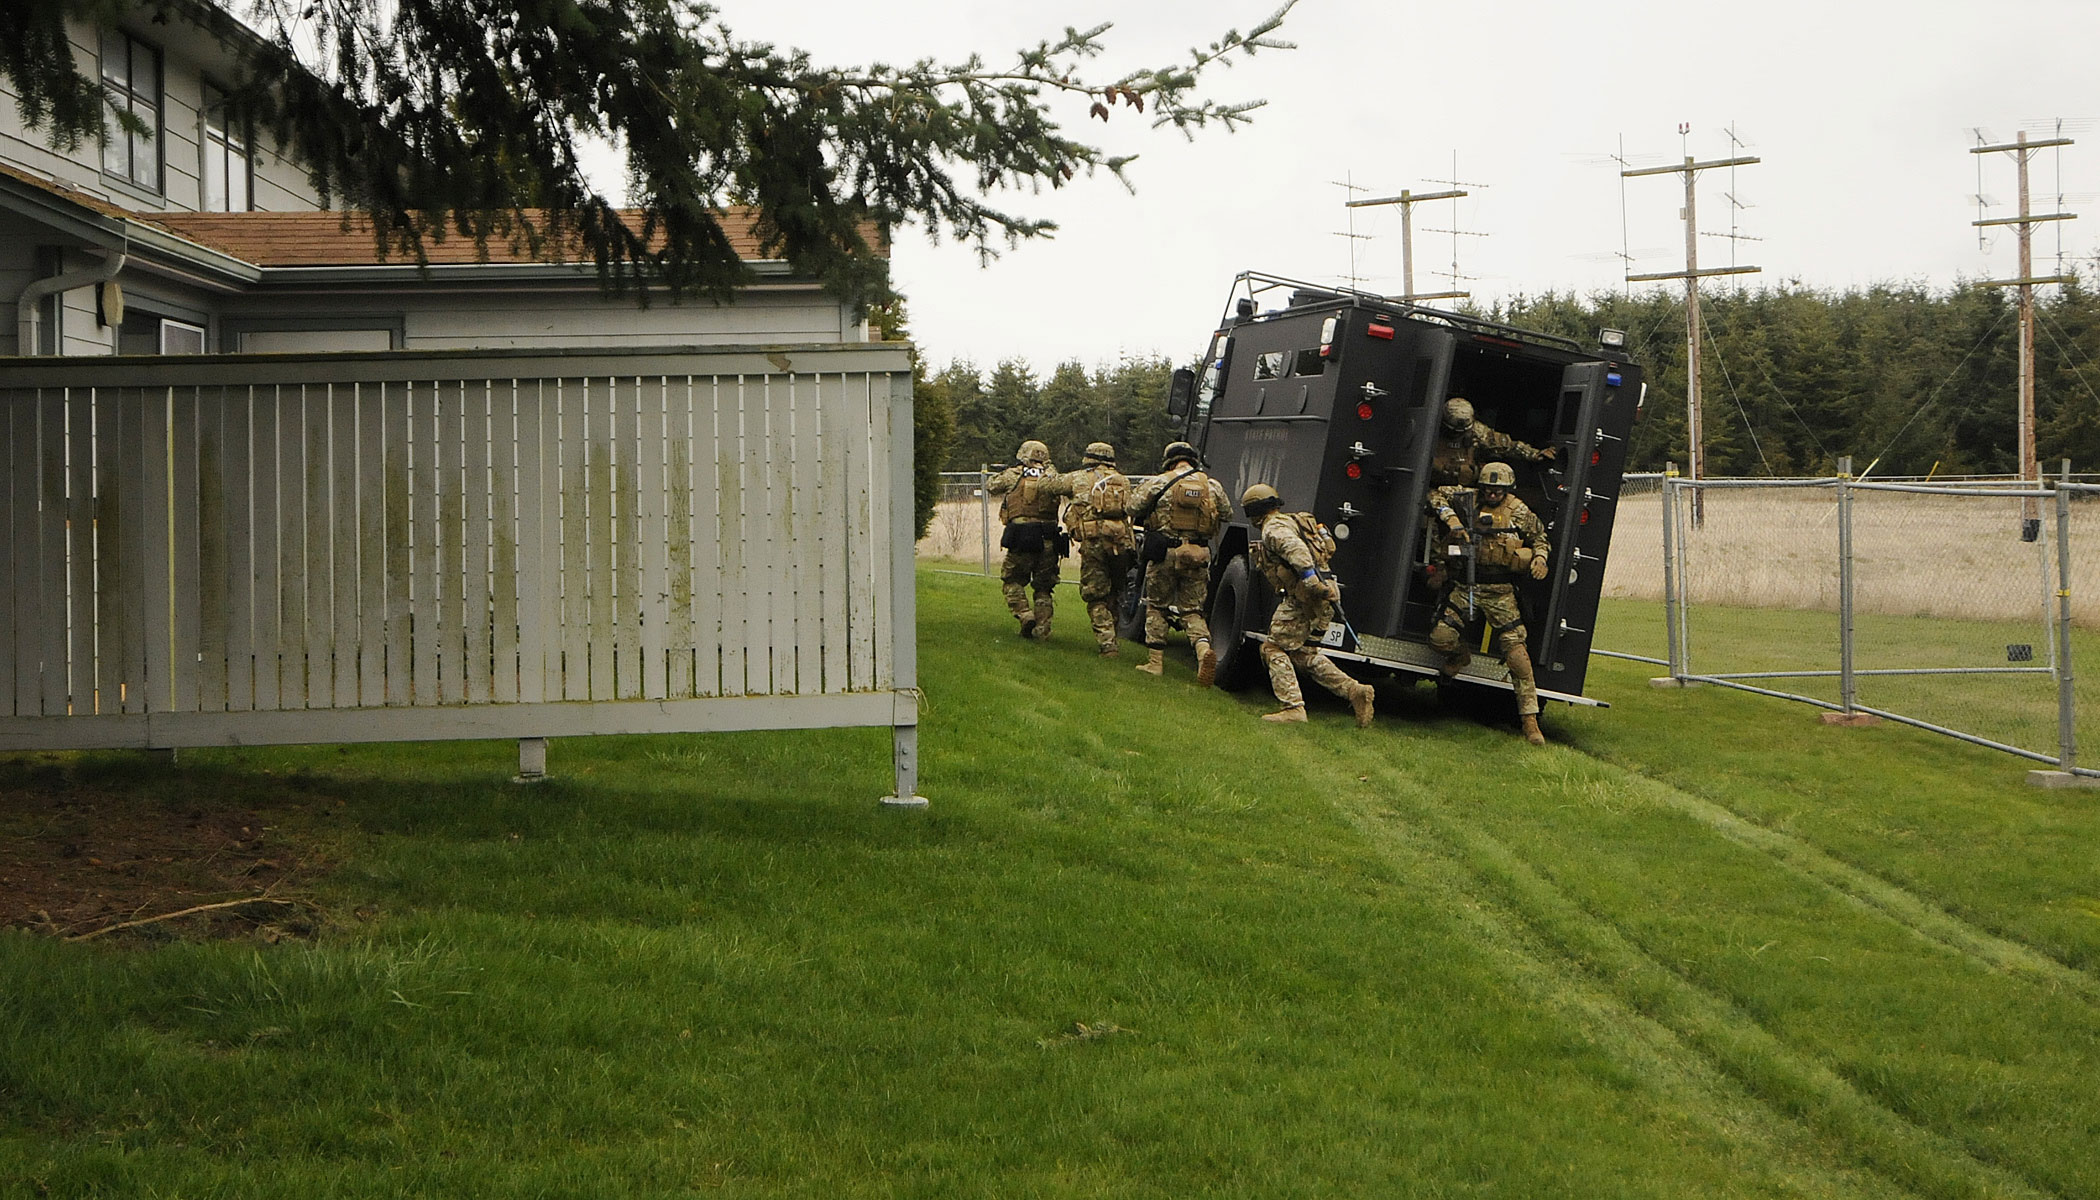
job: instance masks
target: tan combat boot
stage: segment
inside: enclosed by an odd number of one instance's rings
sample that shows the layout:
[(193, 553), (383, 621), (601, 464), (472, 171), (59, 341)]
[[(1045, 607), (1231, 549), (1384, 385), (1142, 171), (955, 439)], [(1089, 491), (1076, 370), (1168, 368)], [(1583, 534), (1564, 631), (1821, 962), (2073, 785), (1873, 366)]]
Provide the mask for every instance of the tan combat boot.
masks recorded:
[(1542, 746), (1546, 745), (1546, 740), (1538, 724), (1535, 714), (1520, 714), (1520, 726), (1526, 741), (1533, 746)]
[(1471, 662), (1471, 653), (1463, 648), (1446, 656), (1439, 668), (1439, 674), (1445, 678), (1453, 678)]
[(1149, 648), (1147, 662), (1136, 665), (1135, 670), (1157, 676), (1162, 676), (1164, 669), (1164, 652), (1162, 648)]
[(1198, 660), (1196, 682), (1199, 687), (1210, 687), (1214, 683), (1217, 665), (1217, 657), (1208, 640), (1197, 642), (1197, 656)]
[(1267, 722), (1278, 723), (1307, 723), (1306, 708), (1301, 704), (1290, 706), (1276, 712), (1265, 714), (1261, 719)]
[(1349, 698), (1359, 728), (1368, 728), (1372, 722), (1374, 713), (1375, 689), (1372, 685), (1360, 683), (1352, 691)]
[(1114, 658), (1120, 656), (1119, 646), (1114, 642), (1105, 642), (1100, 644), (1099, 655), (1106, 658)]

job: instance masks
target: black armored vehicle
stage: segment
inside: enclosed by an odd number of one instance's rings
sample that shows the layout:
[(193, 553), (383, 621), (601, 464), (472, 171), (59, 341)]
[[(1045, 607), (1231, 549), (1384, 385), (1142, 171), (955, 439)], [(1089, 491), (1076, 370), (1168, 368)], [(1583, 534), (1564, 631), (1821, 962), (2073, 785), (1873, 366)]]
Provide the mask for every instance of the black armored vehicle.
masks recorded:
[[(1463, 396), (1487, 425), (1533, 447), (1558, 450), (1552, 461), (1516, 461), (1516, 494), (1546, 523), (1552, 544), (1548, 575), (1519, 585), (1540, 697), (1592, 705), (1582, 692), (1629, 434), (1645, 391), (1639, 367), (1623, 360), (1623, 337), (1604, 330), (1598, 347), (1374, 295), (1249, 273), (1240, 276), (1198, 372), (1177, 371), (1168, 409), (1234, 500), (1256, 481), (1276, 486), (1290, 511), (1309, 511), (1330, 528), (1338, 544), (1332, 567), (1345, 586), (1342, 616), (1326, 632), (1325, 651), (1361, 677), (1390, 672), (1434, 677), (1443, 658), (1428, 643), (1442, 584), (1452, 576), (1444, 529), (1425, 509), (1446, 399)], [(1242, 686), (1262, 675), (1254, 640), (1263, 636), (1277, 597), (1248, 561), (1249, 526), (1237, 510), (1213, 543), (1210, 622), (1222, 686)], [(1508, 690), (1508, 671), (1476, 627), (1467, 634), (1475, 656), (1458, 681)]]

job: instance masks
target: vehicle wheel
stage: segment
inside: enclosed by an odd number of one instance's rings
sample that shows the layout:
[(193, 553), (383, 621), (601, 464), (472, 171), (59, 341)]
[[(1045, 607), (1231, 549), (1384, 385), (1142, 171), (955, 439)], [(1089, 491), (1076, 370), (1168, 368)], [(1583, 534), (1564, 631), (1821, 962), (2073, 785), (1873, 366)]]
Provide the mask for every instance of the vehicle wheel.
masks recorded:
[(1116, 616), (1116, 631), (1120, 639), (1142, 643), (1145, 637), (1145, 612), (1143, 600), (1143, 587), (1144, 569), (1141, 563), (1131, 567), (1119, 598)]
[(1219, 657), (1215, 685), (1229, 691), (1241, 690), (1266, 673), (1260, 659), (1259, 643), (1246, 636), (1250, 622), (1262, 619), (1260, 599), (1255, 592), (1256, 582), (1247, 558), (1241, 555), (1234, 558), (1224, 569), (1215, 588), (1210, 607), (1209, 620), (1213, 648)]

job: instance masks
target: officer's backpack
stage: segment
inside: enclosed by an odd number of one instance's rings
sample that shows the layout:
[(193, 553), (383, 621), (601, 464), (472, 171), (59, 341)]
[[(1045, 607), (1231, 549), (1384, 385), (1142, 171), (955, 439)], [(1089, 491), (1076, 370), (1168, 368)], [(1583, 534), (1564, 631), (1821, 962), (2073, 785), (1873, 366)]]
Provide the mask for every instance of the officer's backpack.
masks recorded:
[[(1311, 553), (1316, 567), (1323, 572), (1328, 569), (1337, 544), (1330, 531), (1309, 512), (1280, 514), (1295, 524), (1296, 531)], [(1286, 563), (1269, 553), (1262, 537), (1258, 533), (1249, 552), (1255, 570), (1280, 590), (1287, 590), (1297, 579), (1297, 572)]]
[(1160, 504), (1166, 511), (1162, 522), (1166, 530), (1185, 539), (1207, 540), (1216, 533), (1220, 523), (1220, 515), (1209, 476), (1201, 471), (1192, 471), (1179, 476), (1168, 486)]
[(1097, 480), (1086, 497), (1087, 503), (1096, 518), (1107, 520), (1121, 519), (1128, 515), (1129, 507), (1130, 485), (1127, 477), (1119, 473), (1111, 473)]

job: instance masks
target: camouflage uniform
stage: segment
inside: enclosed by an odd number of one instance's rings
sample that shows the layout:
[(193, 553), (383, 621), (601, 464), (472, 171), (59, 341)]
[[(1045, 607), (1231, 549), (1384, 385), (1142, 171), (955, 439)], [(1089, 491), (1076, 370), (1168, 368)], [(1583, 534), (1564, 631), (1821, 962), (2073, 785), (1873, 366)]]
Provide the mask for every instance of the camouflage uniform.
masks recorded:
[[(1279, 505), (1260, 520), (1258, 561), (1267, 580), (1284, 594), (1272, 616), (1268, 639), (1260, 648), (1275, 694), (1285, 711), (1269, 716), (1278, 721), (1303, 720), (1304, 702), (1295, 673), (1300, 670), (1334, 694), (1353, 703), (1359, 726), (1368, 725), (1372, 714), (1373, 688), (1348, 676), (1324, 653), (1310, 644), (1323, 636), (1335, 613), (1332, 578), (1323, 577), (1326, 556), (1307, 543), (1297, 515), (1282, 512)], [(1319, 549), (1331, 553), (1332, 541), (1324, 538)]]
[[(1541, 449), (1515, 439), (1473, 418), (1471, 404), (1459, 397), (1446, 402), (1446, 419), (1439, 424), (1436, 445), (1431, 464), (1431, 487), (1472, 487), (1476, 479), (1478, 460), (1521, 458), (1530, 461), (1550, 460), (1558, 454), (1554, 448)], [(1463, 420), (1454, 422), (1452, 410), (1462, 405)]]
[(1132, 526), (1127, 515), (1102, 515), (1096, 512), (1095, 497), (1112, 495), (1118, 485), (1127, 497), (1129, 481), (1116, 470), (1111, 450), (1099, 442), (1087, 450), (1091, 460), (1097, 447), (1107, 453), (1106, 461), (1094, 461), (1076, 471), (1050, 477), (1043, 486), (1049, 494), (1071, 498), (1064, 512), (1065, 525), (1080, 551), (1080, 597), (1085, 604), (1102, 656), (1117, 656), (1116, 614), (1129, 570), (1136, 560)]
[[(1210, 541), (1231, 511), (1231, 502), (1222, 485), (1199, 470), (1191, 470), (1192, 460), (1169, 464), (1134, 490), (1131, 505), (1133, 513), (1146, 515), (1147, 537), (1164, 536), (1169, 542), (1166, 557), (1147, 564), (1144, 579), (1146, 610), (1145, 636), (1150, 658), (1142, 669), (1157, 673), (1172, 618), (1177, 616), (1199, 654), (1199, 683), (1208, 684), (1215, 665), (1206, 615), (1209, 583)], [(1200, 477), (1207, 488), (1215, 515), (1207, 530), (1194, 523), (1183, 529), (1169, 529), (1169, 522), (1179, 519), (1163, 494), (1174, 482), (1189, 483)]]
[[(1474, 584), (1469, 588), (1458, 570), (1444, 594), (1430, 643), (1446, 655), (1446, 674), (1454, 674), (1471, 659), (1463, 643), (1469, 608), (1486, 616), (1495, 644), (1509, 669), (1520, 714), (1528, 719), (1540, 711), (1534, 673), (1527, 646), (1528, 637), (1514, 587), (1520, 577), (1542, 578), (1551, 549), (1542, 521), (1518, 498), (1507, 492), (1499, 504), (1479, 506), (1471, 539), (1476, 545)], [(1449, 527), (1464, 524), (1459, 511), (1462, 496), (1478, 494), (1468, 488), (1440, 487), (1429, 493), (1429, 509)], [(1527, 737), (1535, 730), (1534, 722), (1525, 722)]]
[[(1021, 636), (1048, 640), (1054, 608), (1052, 594), (1061, 570), (1062, 547), (1057, 526), (1059, 502), (1047, 485), (1056, 473), (1045, 452), (1040, 462), (1022, 462), (993, 476), (986, 484), (987, 493), (1004, 496), (999, 514), (1006, 527), (1000, 543), (1006, 549), (1001, 572), (1002, 588), (1009, 611), (1019, 620)], [(1033, 588), (1032, 606), (1027, 594)]]

